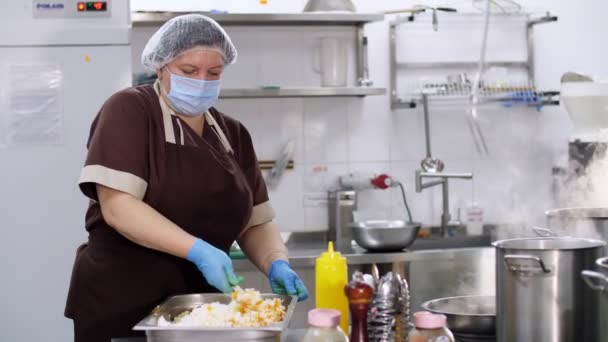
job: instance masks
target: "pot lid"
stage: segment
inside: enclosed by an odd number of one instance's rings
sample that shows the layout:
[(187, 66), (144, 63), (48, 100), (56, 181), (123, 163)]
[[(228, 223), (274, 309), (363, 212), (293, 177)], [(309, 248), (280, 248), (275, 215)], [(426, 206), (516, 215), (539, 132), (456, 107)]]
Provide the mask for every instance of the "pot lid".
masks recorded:
[(533, 250), (539, 251), (554, 250), (576, 250), (602, 247), (606, 245), (606, 242), (599, 240), (582, 238), (566, 237), (541, 237), (537, 238), (521, 238), (502, 240), (491, 243), (497, 248), (504, 249)]
[(602, 207), (574, 207), (570, 208), (565, 208), (553, 209), (546, 211), (545, 215), (549, 217), (568, 218), (608, 218), (608, 208)]

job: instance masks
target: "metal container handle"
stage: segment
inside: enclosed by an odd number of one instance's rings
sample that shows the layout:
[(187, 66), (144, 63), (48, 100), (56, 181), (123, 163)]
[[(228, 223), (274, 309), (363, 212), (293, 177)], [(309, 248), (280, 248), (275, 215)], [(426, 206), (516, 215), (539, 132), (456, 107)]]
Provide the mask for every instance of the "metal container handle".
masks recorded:
[[(505, 264), (509, 270), (514, 272), (519, 270), (519, 269), (515, 266), (510, 264), (509, 261), (512, 260), (529, 260), (537, 262), (544, 273), (551, 273), (551, 268), (546, 266), (544, 262), (543, 262), (541, 258), (533, 255), (522, 255), (516, 254), (518, 255), (506, 255), (504, 256), (504, 260)], [(524, 271), (520, 270), (518, 271), (521, 272), (526, 272)]]
[(581, 272), (581, 276), (590, 288), (596, 291), (605, 291), (608, 286), (608, 278), (599, 272), (584, 270)]

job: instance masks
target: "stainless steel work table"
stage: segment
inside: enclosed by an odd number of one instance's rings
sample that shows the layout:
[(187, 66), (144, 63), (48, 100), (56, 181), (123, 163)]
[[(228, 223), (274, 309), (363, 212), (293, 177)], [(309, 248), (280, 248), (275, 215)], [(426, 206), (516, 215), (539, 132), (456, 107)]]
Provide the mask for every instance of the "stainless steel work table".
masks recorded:
[[(414, 311), (419, 309), (422, 302), (431, 299), (451, 296), (477, 294), (495, 294), (494, 249), (490, 246), (491, 236), (458, 236), (444, 239), (439, 238), (417, 239), (409, 249), (398, 252), (370, 253), (356, 246), (353, 253), (343, 254), (347, 259), (349, 278), (356, 269), (369, 274), (374, 263), (382, 274), (391, 271), (403, 275), (410, 283), (412, 307)], [(315, 308), (315, 279), (314, 268), (315, 260), (327, 247), (323, 235), (312, 233), (299, 233), (291, 236), (287, 244), (291, 264), (309, 289), (310, 297), (307, 301), (298, 303), (290, 324), (290, 328), (304, 328), (307, 324), (306, 316), (309, 309)], [(267, 278), (247, 259), (234, 260), (235, 271), (245, 278), (244, 287), (255, 288), (263, 292), (270, 291)]]
[[(487, 236), (458, 236), (445, 239), (438, 238), (418, 239), (409, 249), (399, 252), (369, 253), (360, 248), (355, 248), (353, 253), (345, 254), (349, 268), (349, 273), (358, 270), (369, 272), (372, 264), (376, 264), (382, 273), (390, 271), (401, 273), (408, 279), (412, 293), (412, 308), (417, 311), (422, 302), (433, 298), (472, 294), (495, 294), (494, 250), (490, 245), (491, 238)], [(293, 337), (302, 335), (307, 324), (306, 313), (315, 306), (314, 264), (316, 257), (327, 248), (323, 236), (317, 233), (303, 234), (292, 234), (287, 244), (291, 263), (303, 280), (310, 291), (310, 297), (307, 301), (298, 303), (290, 324), (290, 329), (285, 336)], [(252, 263), (245, 259), (233, 260), (236, 273), (245, 277), (244, 287), (255, 288), (263, 292), (271, 292), (266, 276), (257, 270)], [(142, 342), (146, 339), (127, 339), (115, 341), (128, 342)]]

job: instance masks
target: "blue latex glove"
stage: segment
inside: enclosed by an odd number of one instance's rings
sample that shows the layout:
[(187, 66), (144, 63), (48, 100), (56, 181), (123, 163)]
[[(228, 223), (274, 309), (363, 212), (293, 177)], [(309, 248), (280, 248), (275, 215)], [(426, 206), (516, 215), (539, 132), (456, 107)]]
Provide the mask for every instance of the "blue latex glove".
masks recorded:
[(298, 301), (303, 301), (308, 298), (308, 291), (303, 282), (286, 260), (275, 260), (271, 265), (269, 275), (270, 284), (274, 293), (284, 295), (294, 295), (298, 296)]
[(242, 284), (243, 278), (235, 275), (230, 257), (223, 251), (200, 239), (197, 239), (187, 254), (186, 259), (194, 263), (201, 272), (208, 283), (224, 293), (228, 293), (232, 292), (232, 287)]

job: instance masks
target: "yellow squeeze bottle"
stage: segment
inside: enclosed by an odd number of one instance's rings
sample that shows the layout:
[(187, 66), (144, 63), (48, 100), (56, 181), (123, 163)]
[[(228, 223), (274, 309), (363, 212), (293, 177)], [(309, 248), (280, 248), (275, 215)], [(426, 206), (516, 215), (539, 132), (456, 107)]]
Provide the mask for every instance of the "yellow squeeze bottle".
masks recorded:
[(348, 273), (346, 259), (338, 252), (334, 252), (333, 242), (329, 241), (328, 250), (315, 259), (315, 276), (316, 308), (334, 309), (339, 311), (341, 314), (340, 328), (348, 335), (349, 333), (349, 312), (348, 299), (345, 294), (344, 289), (348, 282)]

